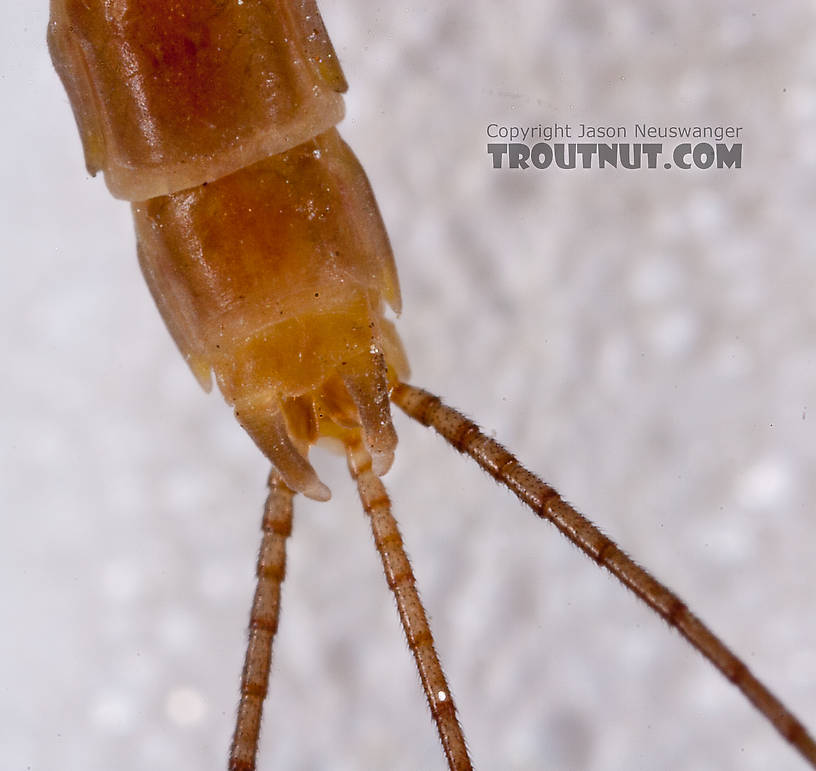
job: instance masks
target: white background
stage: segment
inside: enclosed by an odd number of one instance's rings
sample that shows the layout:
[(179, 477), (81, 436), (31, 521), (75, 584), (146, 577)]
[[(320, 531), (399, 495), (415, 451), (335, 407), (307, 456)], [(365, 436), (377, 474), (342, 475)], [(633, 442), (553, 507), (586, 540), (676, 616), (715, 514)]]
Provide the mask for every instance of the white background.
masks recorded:
[[(816, 729), (816, 611), (813, 526), (816, 449), (816, 267), (814, 263), (816, 15), (810, 2), (710, 3), (693, 12), (682, 2), (448, 2), (374, 6), (362, 0), (332, 0), (321, 7), (351, 86), (343, 132), (370, 174), (397, 255), (406, 309), (399, 324), (418, 384), (434, 389), (476, 418), (687, 600), (812, 727)], [(217, 396), (205, 397), (173, 348), (137, 270), (128, 207), (86, 176), (70, 109), (47, 57), (45, 2), (11, 4), (0, 36), (2, 121), (0, 453), (0, 767), (18, 770), (223, 769), (240, 672), (267, 465)], [(476, 762), (483, 769), (796, 769), (804, 765), (718, 674), (610, 579), (469, 463), (398, 414), (399, 459), (387, 479)], [(335, 492), (329, 505), (298, 501), (260, 768), (442, 768), (443, 761), (369, 534), (339, 458), (315, 451), (319, 471)], [(744, 126), (744, 168), (738, 171), (493, 171), (486, 153), (485, 125), (561, 122), (728, 124)]]

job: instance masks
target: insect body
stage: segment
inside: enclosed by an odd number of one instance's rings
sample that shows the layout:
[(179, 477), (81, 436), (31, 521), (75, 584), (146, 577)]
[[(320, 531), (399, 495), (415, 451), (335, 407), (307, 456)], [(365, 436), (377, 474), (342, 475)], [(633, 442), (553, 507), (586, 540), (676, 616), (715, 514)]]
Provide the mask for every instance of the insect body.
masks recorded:
[(241, 701), (230, 757), (232, 771), (254, 769), (272, 642), (277, 631), (281, 584), (285, 575), (285, 540), (291, 530), (291, 498), (294, 491), (322, 501), (330, 496), (306, 458), (308, 447), (321, 436), (341, 439), (360, 493), (450, 767), (470, 768), (462, 733), (388, 499), (377, 477), (390, 469), (396, 442), (387, 396), (396, 379), (408, 373), (399, 340), (383, 314), (385, 301), (399, 311), (399, 292), (388, 242), (366, 178), (352, 154), (332, 129), (310, 138), (340, 117), (337, 95), (346, 86), (316, 8), (311, 2), (295, 8), (286, 3), (137, 3), (106, 6), (69, 1), (53, 3), (48, 45), (74, 107), (90, 172), (102, 169), (113, 193), (132, 199), (142, 269), (174, 339), (205, 389), (212, 372), (242, 425), (273, 464), (241, 692)]
[[(305, 486), (304, 489), (306, 489)], [(311, 491), (314, 492), (314, 490)], [(291, 418), (290, 419), (291, 421)]]
[(399, 292), (389, 245), (364, 173), (331, 126), (343, 114), (339, 95), (346, 86), (316, 8), (308, 3), (295, 13), (285, 4), (250, 3), (224, 7), (217, 3), (126, 3), (116, 7), (54, 2), (49, 33), (51, 52), (74, 106), (90, 172), (103, 169), (112, 192), (133, 201), (141, 266), (172, 335), (200, 382), (209, 390), (211, 371), (239, 419), (292, 489), (322, 500), (329, 495), (302, 453), (321, 434), (339, 435), (351, 426), (361, 427), (379, 474), (390, 468), (396, 441), (388, 409), (385, 359), (395, 374), (408, 372), (397, 337), (382, 315), (385, 301), (399, 311)]

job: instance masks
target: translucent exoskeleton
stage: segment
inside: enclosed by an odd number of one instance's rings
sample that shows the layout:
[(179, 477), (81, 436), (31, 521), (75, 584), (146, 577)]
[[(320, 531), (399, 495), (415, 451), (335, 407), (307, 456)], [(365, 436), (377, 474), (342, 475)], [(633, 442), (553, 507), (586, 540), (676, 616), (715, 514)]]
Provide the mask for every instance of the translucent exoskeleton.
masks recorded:
[[(715, 7), (691, 21), (679, 7), (586, 9), (520, 7), (499, 24), (487, 7), (456, 4), (435, 14), (414, 7), (361, 24), (366, 9), (337, 4), (322, 9), (352, 86), (344, 131), (365, 163), (398, 250), (406, 309), (401, 327), (417, 378), (478, 417), (693, 604), (806, 719), (811, 714), (808, 529), (810, 518), (808, 222), (812, 194), (796, 139), (810, 131), (802, 106), (808, 17), (793, 4), (773, 19), (732, 17)], [(16, 153), (21, 186), (9, 191), (9, 219), (24, 227), (13, 251), (33, 257), (19, 272), (25, 289), (9, 302), (31, 342), (7, 381), (14, 451), (24, 460), (12, 532), (39, 534), (31, 561), (48, 557), (47, 584), (15, 560), (6, 562), (28, 589), (18, 628), (42, 634), (77, 615), (64, 647), (20, 645), (3, 657), (22, 688), (47, 651), (62, 662), (38, 689), (38, 729), (60, 734), (53, 755), (100, 768), (125, 755), (137, 767), (220, 767), (229, 732), (264, 467), (223, 410), (220, 428), (208, 422), (217, 400), (202, 400), (167, 342), (135, 272), (128, 218), (93, 184), (82, 185), (73, 127), (63, 113), (65, 144), (51, 147), (51, 133), (62, 130), (43, 96), (30, 153)], [(476, 758), (487, 768), (509, 758), (520, 767), (538, 765), (546, 749), (585, 767), (797, 766), (798, 761), (707, 668), (615, 586), (522, 510), (429, 436), (401, 420), (398, 465), (388, 479)], [(262, 758), (271, 767), (317, 762), (352, 766), (399, 753), (406, 767), (437, 761), (438, 752), (360, 514), (337, 473), (333, 509), (299, 506), (289, 575)], [(613, 121), (676, 115), (751, 121), (754, 163), (738, 177), (631, 179), (595, 175), (499, 178), (484, 168), (482, 124), (524, 111), (536, 117), (567, 103)], [(190, 690), (207, 704), (203, 716), (174, 706)], [(74, 156), (64, 189), (51, 167)], [(50, 221), (41, 200), (19, 190), (55, 197)], [(664, 106), (658, 96), (675, 87), (684, 96)], [(410, 713), (407, 724), (389, 712), (394, 701)], [(42, 89), (52, 88), (41, 51)], [(635, 54), (631, 39), (653, 41)], [(66, 220), (79, 230), (72, 246)]]

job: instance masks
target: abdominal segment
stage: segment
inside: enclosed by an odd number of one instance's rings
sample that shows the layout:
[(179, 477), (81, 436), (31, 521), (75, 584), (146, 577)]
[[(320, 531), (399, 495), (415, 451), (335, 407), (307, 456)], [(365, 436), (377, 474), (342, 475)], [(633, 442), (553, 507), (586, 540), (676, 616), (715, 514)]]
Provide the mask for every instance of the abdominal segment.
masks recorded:
[(212, 0), (51, 0), (49, 47), (56, 68), (67, 90), (81, 134), (89, 173), (104, 171), (109, 190), (117, 197), (133, 201), (155, 197), (213, 180), (301, 143), (336, 124), (342, 117), (346, 82), (314, 1), (260, 0), (232, 3)]
[(407, 363), (394, 327), (384, 316), (386, 305), (398, 312), (400, 299), (392, 252), (367, 179), (354, 155), (333, 128), (315, 138), (209, 184), (133, 204), (140, 263), (163, 318), (194, 373), (204, 387), (209, 389), (211, 372), (244, 427), (293, 489), (321, 499), (329, 496), (304, 457), (308, 446), (321, 436), (344, 437), (344, 432), (361, 430), (379, 474), (389, 467), (397, 440), (390, 419), (388, 391), (395, 378), (407, 376)]

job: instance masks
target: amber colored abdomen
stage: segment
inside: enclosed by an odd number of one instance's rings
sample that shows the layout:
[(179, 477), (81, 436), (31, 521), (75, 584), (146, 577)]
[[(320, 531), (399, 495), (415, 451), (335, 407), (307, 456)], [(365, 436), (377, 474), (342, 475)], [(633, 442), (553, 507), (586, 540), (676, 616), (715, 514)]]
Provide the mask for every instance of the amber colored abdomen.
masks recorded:
[(142, 200), (207, 182), (296, 145), (335, 125), (342, 118), (345, 81), (314, 2), (292, 3), (285, 0), (248, 0), (226, 3), (209, 0), (91, 0), (52, 0), (49, 44), (56, 67), (67, 89), (80, 129), (90, 174), (103, 170), (113, 195), (130, 200)]

